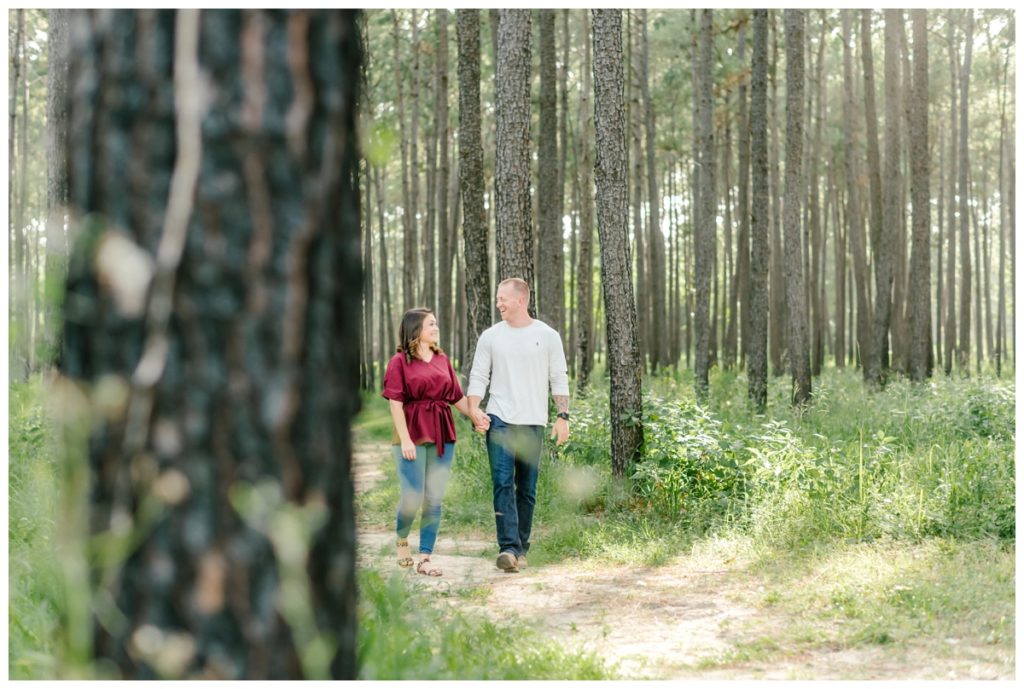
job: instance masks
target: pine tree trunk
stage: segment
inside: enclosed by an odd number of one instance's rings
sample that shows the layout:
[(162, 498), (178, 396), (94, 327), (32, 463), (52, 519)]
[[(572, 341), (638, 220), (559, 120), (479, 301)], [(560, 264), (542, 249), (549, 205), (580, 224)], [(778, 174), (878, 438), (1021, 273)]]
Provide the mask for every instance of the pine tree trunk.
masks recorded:
[[(22, 194), (18, 194), (13, 178), (8, 185), (9, 208), (11, 226), (9, 237), (10, 285), (9, 300), (10, 327), (9, 372), (12, 380), (25, 381), (28, 375), (27, 328), (27, 277), (24, 270), (25, 236)], [(18, 95), (22, 89), (22, 79), (27, 79), (27, 75), (21, 75), (25, 67), (23, 53), (25, 38), (24, 8), (15, 12), (15, 36), (10, 48), (9, 135), (9, 164), (11, 170), (18, 170), (20, 159), (27, 155), (27, 151), (16, 145), (19, 129), (25, 127), (27, 123), (18, 121), (17, 113)]]
[(708, 376), (711, 363), (710, 349), (713, 324), (710, 308), (712, 270), (714, 258), (713, 250), (715, 218), (714, 149), (712, 118), (712, 41), (713, 19), (712, 11), (704, 8), (701, 13), (700, 51), (698, 75), (699, 81), (699, 118), (697, 124), (699, 143), (699, 166), (701, 171), (699, 177), (698, 200), (700, 206), (699, 219), (694, 231), (695, 277), (696, 296), (694, 329), (696, 338), (694, 370), (695, 392), (699, 402), (704, 403), (708, 396)]
[[(405, 111), (402, 67), (405, 63), (401, 51), (402, 38), (397, 10), (393, 10), (393, 34), (397, 108), (402, 169), (402, 216), (403, 236), (402, 289), (403, 311), (417, 303), (418, 248), (417, 225), (414, 215), (410, 176), (415, 164), (415, 157), (410, 163), (409, 138), (416, 139), (407, 128)], [(417, 79), (415, 70), (412, 78)], [(413, 118), (415, 122), (415, 109)]]
[[(29, 139), (28, 135), (29, 121), (30, 79), (27, 48), (29, 37), (23, 27), (22, 31), (21, 58), (26, 72), (20, 84), (21, 96), (21, 116), (18, 131), (18, 154), (16, 164), (10, 170), (17, 170), (17, 179), (19, 188), (16, 218), (19, 231), (19, 295), (17, 315), (21, 330), (20, 340), (26, 376), (36, 370), (34, 338), (35, 307), (34, 300), (37, 279), (28, 225), (29, 177)], [(20, 22), (24, 22), (24, 11), (19, 11)]]
[(635, 243), (634, 250), (630, 253), (636, 262), (636, 304), (638, 327), (638, 341), (641, 363), (648, 371), (653, 364), (650, 307), (650, 286), (648, 264), (647, 239), (642, 211), (643, 201), (643, 157), (641, 133), (642, 123), (642, 110), (640, 106), (639, 60), (638, 52), (633, 45), (635, 30), (635, 12), (627, 9), (626, 46), (626, 63), (629, 69), (629, 77), (626, 87), (626, 117), (633, 146), (632, 156), (627, 153), (627, 165), (632, 171), (630, 176), (633, 186), (630, 200), (632, 207), (632, 233)]
[(592, 142), (594, 138), (594, 110), (591, 106), (592, 88), (591, 28), (589, 14), (584, 11), (583, 19), (584, 52), (580, 98), (580, 119), (582, 123), (583, 133), (577, 144), (579, 151), (580, 221), (578, 263), (576, 268), (578, 296), (577, 300), (578, 336), (578, 348), (577, 389), (582, 393), (587, 389), (594, 362), (595, 338), (593, 313), (594, 309), (593, 258), (594, 194), (592, 173), (594, 168)]
[(950, 118), (951, 124), (949, 174), (949, 185), (947, 275), (946, 279), (947, 291), (947, 306), (945, 326), (945, 355), (943, 369), (947, 376), (952, 373), (954, 362), (959, 357), (956, 353), (957, 344), (956, 259), (958, 233), (956, 227), (956, 183), (958, 176), (957, 142), (959, 138), (957, 111), (957, 91), (956, 84), (958, 59), (956, 53), (955, 26), (951, 11), (947, 13), (948, 35), (948, 45), (950, 61)]
[(67, 181), (67, 146), (68, 52), (69, 48), (68, 11), (64, 9), (49, 9), (48, 14), (48, 28), (47, 47), (48, 53), (46, 115), (47, 169), (46, 204), (47, 217), (45, 271), (43, 302), (45, 311), (41, 355), (46, 365), (54, 361), (59, 350), (59, 334), (62, 305), (60, 296), (67, 269), (67, 237), (65, 228), (68, 196)]
[(960, 110), (959, 171), (960, 253), (961, 259), (960, 320), (959, 327), (958, 370), (961, 376), (968, 376), (971, 332), (971, 291), (972, 269), (970, 255), (969, 222), (969, 209), (968, 198), (970, 191), (968, 184), (969, 157), (968, 150), (969, 123), (968, 114), (968, 91), (972, 53), (974, 15), (972, 10), (968, 8), (965, 42), (965, 54), (961, 69), (959, 82), (960, 90)]
[[(412, 42), (410, 50), (412, 54), (411, 71), (411, 91), (410, 156), (410, 223), (418, 240), (415, 250), (422, 249), (426, 255), (426, 247), (432, 243), (433, 237), (428, 235), (429, 228), (420, 219), (420, 169), (419, 136), (421, 113), (420, 97), (423, 78), (421, 63), (421, 44), (419, 36), (419, 16), (414, 8), (411, 13)], [(427, 304), (426, 290), (432, 266), (422, 259), (418, 264), (421, 268), (418, 273), (414, 274), (415, 298), (405, 305), (406, 309)], [(427, 171), (433, 167), (428, 162)]]
[(743, 338), (747, 352), (748, 396), (757, 412), (762, 413), (766, 410), (767, 384), (768, 271), (769, 249), (769, 182), (768, 155), (767, 74), (768, 10), (753, 10), (753, 49), (751, 79), (750, 142), (752, 193), (750, 234), (751, 238), (750, 275), (750, 309), (744, 312), (749, 339)]
[[(983, 338), (983, 323), (984, 315), (982, 311), (982, 274), (984, 270), (980, 236), (982, 231), (978, 218), (978, 210), (976, 206), (971, 209), (971, 218), (973, 222), (974, 266), (974, 317), (976, 374), (980, 375), (985, 342)], [(974, 198), (986, 198), (984, 187)]]
[(777, 13), (769, 13), (772, 36), (772, 60), (770, 64), (770, 78), (772, 91), (769, 126), (771, 134), (770, 175), (772, 210), (772, 232), (770, 290), (769, 337), (769, 352), (771, 359), (773, 376), (782, 376), (786, 368), (784, 361), (786, 344), (785, 340), (786, 326), (788, 320), (786, 308), (782, 234), (781, 203), (782, 193), (779, 169), (780, 154), (779, 147), (780, 132), (778, 98), (778, 85), (781, 80), (777, 78), (778, 56), (778, 31), (775, 19)]
[[(1005, 261), (1007, 229), (1007, 203), (1000, 203), (999, 226), (999, 240), (997, 282), (996, 337), (995, 363), (997, 377), (1001, 377), (1003, 360), (1006, 350), (1006, 309), (1005, 286)], [(1003, 67), (1003, 81), (1001, 97), (998, 185), (1000, 200), (1008, 196), (1005, 181), (1006, 162), (1005, 158), (1007, 137), (1007, 125), (1006, 110), (1009, 51), (1008, 48)]]
[(883, 218), (876, 254), (874, 323), (873, 327), (874, 349), (878, 364), (869, 364), (872, 384), (884, 385), (889, 367), (890, 337), (893, 303), (894, 266), (897, 253), (898, 230), (897, 226), (900, 221), (900, 183), (899, 91), (900, 87), (898, 45), (896, 24), (902, 21), (902, 11), (887, 9), (885, 13), (885, 145), (884, 174), (886, 181), (882, 196)]
[[(564, 8), (561, 12), (562, 26), (562, 54), (558, 71), (559, 79), (559, 96), (560, 100), (558, 146), (559, 153), (556, 210), (557, 225), (560, 232), (566, 212), (565, 196), (568, 153), (570, 146), (568, 123), (568, 71), (570, 38), (568, 10)], [(572, 269), (576, 264), (578, 256), (578, 206), (574, 206), (571, 219), (571, 255), (568, 263), (570, 268), (570, 283), (566, 289), (564, 260), (560, 262), (560, 276), (562, 287), (562, 299), (558, 302), (562, 312), (563, 328), (566, 316), (565, 301), (567, 296), (569, 302), (568, 306), (569, 334), (567, 340), (569, 350), (567, 354), (571, 377), (575, 377), (575, 367), (577, 356), (575, 348), (577, 340), (575, 333), (578, 313), (576, 306), (576, 274)], [(577, 175), (574, 175), (574, 187), (578, 185)]]
[[(390, 285), (390, 278), (391, 272), (389, 268), (386, 236), (385, 231), (386, 226), (384, 208), (383, 186), (379, 167), (374, 166), (372, 172), (377, 204), (379, 239), (379, 281), (381, 286), (380, 343), (378, 358), (380, 370), (383, 371), (397, 343), (394, 331), (394, 315)], [(371, 209), (367, 207), (366, 212), (371, 213)]]
[(810, 324), (811, 328), (810, 347), (812, 376), (820, 376), (824, 358), (825, 322), (823, 316), (824, 301), (821, 297), (820, 276), (824, 262), (823, 245), (822, 215), (819, 189), (820, 185), (819, 166), (821, 155), (822, 128), (824, 119), (823, 112), (825, 92), (824, 85), (824, 49), (827, 39), (827, 22), (822, 17), (822, 31), (818, 44), (818, 53), (815, 66), (815, 93), (816, 113), (814, 117), (814, 133), (809, 157), (810, 161), (808, 196), (810, 226), (809, 230), (810, 242), (807, 248), (810, 270), (808, 278), (811, 317)]
[(463, 212), (463, 231), (468, 332), (467, 353), (462, 369), (466, 373), (471, 367), (477, 341), (481, 333), (490, 325), (491, 303), (487, 222), (484, 204), (484, 179), (480, 108), (480, 83), (481, 75), (479, 10), (459, 9), (457, 13), (459, 104), (459, 167)]
[[(74, 11), (71, 16), (70, 203), (80, 227), (68, 275), (61, 370), (80, 385), (102, 384), (120, 399), (96, 425), (88, 446), (89, 512), (80, 529), (108, 547), (92, 562), (96, 605), (92, 630), (95, 659), (121, 678), (354, 679), (356, 675), (356, 578), (350, 423), (358, 408), (358, 341), (349, 329), (359, 322), (360, 236), (356, 111), (360, 61), (357, 14), (349, 11)], [(123, 94), (153, 93), (153, 98), (104, 99), (100, 88)], [(286, 132), (279, 127), (286, 112), (295, 113)], [(202, 78), (213, 101), (199, 99)]]
[[(373, 390), (375, 386), (373, 350), (373, 297), (374, 287), (372, 257), (372, 239), (373, 235), (372, 218), (371, 180), (369, 160), (364, 157), (361, 179), (365, 192), (365, 200), (361, 206), (366, 210), (362, 215), (365, 225), (363, 230), (362, 265), (363, 276), (362, 293), (363, 299), (362, 310), (361, 379), (361, 387), (365, 390)], [(363, 41), (364, 51), (367, 44)]]
[[(530, 133), (530, 29), (531, 19), (529, 10), (500, 10), (496, 88), (496, 115), (497, 147), (495, 177), (497, 270), (498, 281), (513, 277), (522, 279), (532, 286), (534, 281), (533, 248), (530, 195), (530, 180), (531, 172), (529, 147)], [(536, 291), (531, 290), (530, 315), (536, 314)]]
[(642, 456), (643, 440), (641, 389), (641, 365), (636, 339), (636, 321), (627, 245), (626, 138), (623, 95), (621, 10), (592, 10), (593, 23), (596, 160), (595, 172), (598, 224), (601, 249), (601, 272), (605, 301), (608, 350), (607, 363), (610, 380), (611, 447), (613, 476), (620, 480), (626, 476), (628, 468)]
[(871, 10), (861, 10), (861, 29), (860, 34), (864, 92), (867, 145), (868, 175), (870, 186), (870, 213), (869, 217), (871, 253), (874, 261), (878, 262), (879, 240), (881, 235), (883, 219), (883, 211), (881, 175), (881, 160), (879, 144), (879, 130), (874, 81), (874, 67), (871, 26)]
[[(846, 327), (847, 321), (847, 296), (846, 291), (847, 271), (848, 233), (843, 231), (843, 226), (840, 220), (840, 197), (834, 173), (829, 180), (835, 238), (833, 252), (835, 295), (836, 328), (834, 342), (834, 357), (836, 368), (845, 368), (847, 357), (846, 341), (847, 333)], [(845, 49), (843, 54), (848, 54), (848, 28), (845, 23), (843, 38)], [(852, 105), (852, 93), (850, 99)]]
[(943, 249), (944, 233), (945, 186), (943, 175), (945, 168), (945, 124), (939, 126), (939, 134), (938, 149), (939, 153), (938, 170), (938, 177), (937, 220), (935, 228), (936, 236), (936, 261), (935, 280), (936, 284), (935, 299), (935, 328), (933, 336), (933, 342), (936, 364), (941, 367), (943, 358), (943, 335), (942, 326), (944, 322), (945, 312), (944, 294), (945, 290), (944, 277)]
[[(739, 108), (738, 115), (738, 180), (737, 213), (739, 220), (739, 232), (737, 245), (736, 282), (737, 297), (734, 301), (734, 307), (738, 312), (736, 318), (738, 322), (740, 363), (742, 367), (748, 348), (748, 311), (750, 307), (751, 274), (750, 251), (750, 205), (749, 196), (750, 174), (750, 125), (748, 117), (747, 88), (747, 81), (745, 77), (739, 82), (738, 93)], [(737, 57), (740, 65), (746, 65), (746, 38), (747, 20), (739, 28)]]
[(436, 137), (438, 143), (437, 202), (438, 265), (437, 277), (439, 320), (448, 335), (449, 342), (453, 341), (457, 332), (454, 327), (455, 317), (452, 308), (452, 271), (454, 250), (452, 234), (453, 224), (449, 213), (455, 210), (450, 205), (449, 183), (451, 171), (449, 161), (448, 46), (448, 9), (435, 10), (436, 30), (436, 69), (435, 73)]
[(786, 146), (783, 224), (785, 237), (784, 247), (786, 270), (786, 297), (788, 317), (788, 338), (787, 342), (793, 386), (791, 402), (795, 405), (807, 403), (811, 395), (811, 387), (803, 265), (801, 260), (800, 193), (802, 174), (804, 67), (804, 34), (805, 16), (803, 10), (784, 10), (786, 55)]
[(912, 10), (913, 30), (914, 69), (911, 102), (910, 148), (913, 221), (910, 285), (910, 330), (912, 334), (910, 374), (913, 381), (922, 381), (931, 374), (930, 233), (930, 197), (928, 147), (928, 77), (927, 10)]
[(652, 319), (651, 338), (652, 363), (657, 367), (665, 367), (669, 364), (666, 322), (667, 314), (665, 300), (666, 289), (664, 236), (661, 230), (661, 198), (658, 187), (658, 175), (656, 169), (655, 116), (649, 81), (649, 48), (647, 10), (641, 10), (640, 18), (641, 26), (641, 71), (640, 78), (644, 102), (647, 166), (648, 200), (649, 256)]
[[(438, 109), (440, 98), (438, 87), (439, 76), (437, 59), (438, 55), (435, 47), (432, 70), (428, 78), (428, 67), (418, 73), (422, 81), (422, 96), (427, 105), (432, 111), (432, 126), (424, 126), (425, 186), (425, 212), (423, 216), (422, 266), (422, 294), (419, 304), (435, 311), (438, 316), (437, 269), (438, 258), (437, 249), (439, 230), (437, 220), (437, 160), (438, 130), (440, 126)], [(430, 108), (430, 99), (427, 94), (432, 91), (434, 107)], [(448, 327), (445, 323), (439, 319), (442, 327)], [(432, 81), (432, 87), (427, 86)]]
[[(736, 309), (737, 292), (735, 262), (733, 243), (732, 192), (733, 185), (731, 177), (732, 143), (731, 116), (725, 118), (721, 150), (722, 205), (724, 244), (724, 260), (722, 268), (722, 368), (730, 371), (735, 365), (737, 344)], [(727, 89), (724, 97), (726, 110), (731, 111), (729, 100), (731, 89)]]
[(539, 319), (549, 325), (562, 335), (564, 328), (564, 248), (561, 217), (558, 206), (562, 194), (558, 187), (559, 176), (557, 92), (558, 80), (556, 65), (555, 24), (555, 10), (543, 9), (539, 15), (540, 79), (540, 131), (538, 147), (538, 185), (537, 190), (539, 246), (537, 311)]

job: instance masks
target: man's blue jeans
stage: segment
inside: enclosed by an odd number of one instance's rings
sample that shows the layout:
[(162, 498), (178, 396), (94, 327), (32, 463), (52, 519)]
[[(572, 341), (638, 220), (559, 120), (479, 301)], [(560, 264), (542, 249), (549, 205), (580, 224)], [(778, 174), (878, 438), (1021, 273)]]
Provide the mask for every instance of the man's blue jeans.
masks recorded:
[(441, 515), (441, 505), (450, 473), (455, 443), (445, 443), (442, 457), (438, 457), (435, 444), (416, 445), (416, 460), (408, 460), (402, 457), (400, 445), (393, 445), (392, 449), (397, 465), (400, 488), (400, 495), (395, 529), (399, 538), (407, 538), (417, 513), (422, 508), (420, 528), (419, 553), (432, 554), (438, 532)]
[(492, 413), (490, 427), (487, 433), (487, 447), (493, 487), (493, 500), (498, 544), (500, 552), (511, 551), (517, 555), (522, 555), (529, 551), (533, 513), (536, 500), (536, 485), (538, 477), (544, 427), (527, 425), (509, 425)]

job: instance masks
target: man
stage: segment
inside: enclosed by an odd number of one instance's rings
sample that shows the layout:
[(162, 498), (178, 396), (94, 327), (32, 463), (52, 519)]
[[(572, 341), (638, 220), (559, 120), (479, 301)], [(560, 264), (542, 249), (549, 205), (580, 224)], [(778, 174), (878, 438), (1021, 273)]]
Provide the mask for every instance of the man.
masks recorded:
[[(526, 555), (529, 549), (543, 434), (548, 421), (548, 385), (558, 413), (550, 436), (560, 445), (568, 439), (569, 388), (565, 355), (559, 334), (545, 323), (530, 317), (527, 309), (530, 298), (530, 286), (519, 278), (510, 278), (499, 283), (496, 301), (502, 320), (482, 333), (477, 345), (467, 392), (470, 414), (477, 429), (487, 429), (487, 446), (493, 486), (493, 501), (499, 550), (496, 566), (507, 572), (516, 572), (527, 566)], [(486, 415), (478, 406), (489, 386), (490, 392)]]

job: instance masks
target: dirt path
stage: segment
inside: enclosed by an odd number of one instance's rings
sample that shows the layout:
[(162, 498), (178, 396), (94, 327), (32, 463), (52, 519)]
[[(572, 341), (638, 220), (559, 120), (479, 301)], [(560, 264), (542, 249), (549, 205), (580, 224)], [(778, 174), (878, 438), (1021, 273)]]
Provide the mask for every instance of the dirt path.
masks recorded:
[[(625, 678), (690, 679), (764, 678), (769, 679), (1004, 679), (1014, 677), (1014, 658), (1002, 658), (996, 648), (963, 644), (936, 658), (935, 644), (841, 648), (819, 647), (809, 651), (771, 647), (772, 635), (802, 621), (756, 604), (763, 596), (764, 582), (728, 557), (687, 553), (664, 566), (653, 568), (602, 563), (593, 560), (563, 562), (531, 567), (511, 575), (495, 568), (496, 547), (487, 532), (472, 538), (448, 538), (441, 532), (432, 560), (445, 571), (439, 579), (408, 573), (411, 582), (460, 595), (460, 605), (478, 609), (494, 619), (517, 619), (567, 646), (590, 651), (616, 665)], [(384, 570), (397, 569), (394, 560), (394, 536), (390, 531), (359, 530), (359, 563)], [(384, 478), (379, 468), (380, 458), (389, 456), (386, 445), (358, 447), (354, 467), (357, 490), (367, 490)], [(410, 538), (415, 553), (416, 536)]]

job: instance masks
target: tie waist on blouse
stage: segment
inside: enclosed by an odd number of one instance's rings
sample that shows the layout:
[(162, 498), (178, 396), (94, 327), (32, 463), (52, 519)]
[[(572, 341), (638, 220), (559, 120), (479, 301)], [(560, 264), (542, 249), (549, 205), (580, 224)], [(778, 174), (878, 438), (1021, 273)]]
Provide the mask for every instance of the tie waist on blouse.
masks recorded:
[(406, 406), (418, 405), (427, 407), (431, 415), (433, 428), (435, 435), (434, 439), (438, 457), (443, 456), (444, 448), (444, 422), (451, 413), (449, 407), (449, 402), (442, 400), (424, 399), (407, 402)]

